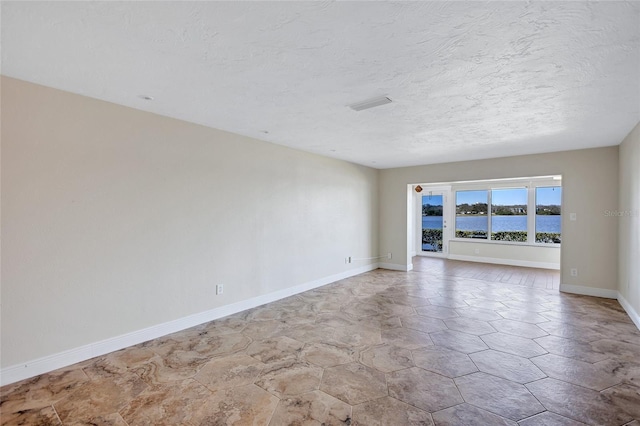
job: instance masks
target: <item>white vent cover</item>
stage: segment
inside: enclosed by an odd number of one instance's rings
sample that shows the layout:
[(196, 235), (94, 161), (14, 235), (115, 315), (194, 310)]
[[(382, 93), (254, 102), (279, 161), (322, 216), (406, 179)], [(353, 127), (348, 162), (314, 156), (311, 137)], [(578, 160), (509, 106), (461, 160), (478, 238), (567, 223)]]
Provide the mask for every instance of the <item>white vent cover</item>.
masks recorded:
[(389, 97), (385, 96), (381, 96), (353, 104), (349, 105), (350, 108), (356, 111), (359, 111), (391, 103), (393, 101)]

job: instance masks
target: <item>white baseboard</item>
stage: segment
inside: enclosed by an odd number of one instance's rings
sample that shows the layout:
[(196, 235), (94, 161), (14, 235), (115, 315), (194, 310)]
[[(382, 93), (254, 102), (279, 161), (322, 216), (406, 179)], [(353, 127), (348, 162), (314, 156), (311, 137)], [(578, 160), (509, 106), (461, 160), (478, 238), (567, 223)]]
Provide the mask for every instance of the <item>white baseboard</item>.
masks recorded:
[(538, 262), (523, 260), (506, 259), (498, 258), (484, 257), (463, 255), (449, 254), (448, 259), (453, 260), (469, 261), (474, 262), (497, 264), (513, 266), (517, 266), (547, 269), (560, 270), (560, 265), (555, 263)]
[(624, 297), (621, 293), (616, 290), (589, 287), (576, 285), (560, 284), (560, 291), (563, 292), (583, 295), (607, 298), (612, 299), (617, 299), (638, 329), (640, 330), (640, 315)]
[(389, 263), (379, 263), (378, 266), (379, 268), (391, 270), (395, 270), (407, 272), (412, 270), (413, 268), (413, 264), (411, 263), (406, 265), (402, 265)]
[(562, 292), (591, 296), (604, 298), (617, 299), (619, 294), (617, 290), (605, 289), (585, 286), (564, 284), (560, 284), (559, 289)]
[(640, 314), (637, 312), (635, 310), (631, 305), (624, 297), (621, 293), (618, 293), (618, 297), (617, 298), (622, 307), (623, 307), (631, 319), (638, 328), (640, 331)]
[(374, 263), (284, 289), (199, 313), (160, 324), (65, 351), (4, 368), (0, 372), (0, 386), (13, 383), (61, 368), (121, 349), (192, 327), (223, 317), (272, 302), (343, 279), (373, 270), (378, 268), (378, 264)]

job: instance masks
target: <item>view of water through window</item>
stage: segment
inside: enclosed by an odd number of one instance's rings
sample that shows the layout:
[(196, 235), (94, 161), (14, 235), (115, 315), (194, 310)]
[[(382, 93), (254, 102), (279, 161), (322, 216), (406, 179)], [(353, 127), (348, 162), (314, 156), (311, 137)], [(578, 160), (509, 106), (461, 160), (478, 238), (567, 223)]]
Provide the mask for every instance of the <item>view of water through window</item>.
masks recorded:
[(488, 239), (488, 190), (477, 190), (473, 191), (456, 191), (456, 237), (461, 238), (465, 238)]
[(491, 216), (492, 240), (501, 240), (527, 242), (527, 218), (528, 192), (527, 188), (515, 188), (513, 189), (495, 189), (491, 191)]
[[(527, 220), (527, 216), (503, 216), (494, 218), (492, 222), (493, 231), (506, 231), (516, 229), (526, 230)], [(561, 215), (552, 216), (542, 215), (536, 215), (536, 232), (560, 233), (561, 227)], [(456, 221), (456, 229), (466, 231), (481, 230), (487, 232), (488, 230), (486, 218), (474, 216), (469, 216), (465, 217), (458, 217)], [(422, 227), (426, 229), (442, 229), (442, 217), (436, 217), (422, 216)]]
[(535, 189), (536, 205), (536, 218), (535, 222), (536, 242), (545, 243), (561, 243), (561, 213), (562, 187), (538, 187)]
[[(460, 238), (487, 239), (498, 241), (508, 241), (525, 242), (529, 241), (529, 232), (535, 232), (535, 242), (540, 243), (557, 244), (561, 243), (561, 208), (562, 188), (558, 186), (535, 188), (535, 229), (528, 229), (529, 202), (529, 190), (525, 187), (504, 189), (456, 191), (455, 237)], [(443, 238), (443, 204), (441, 195), (424, 195), (422, 199), (422, 251), (442, 252)], [(491, 235), (489, 235), (489, 222), (491, 226)]]
[(422, 250), (432, 252), (442, 252), (443, 246), (443, 195), (424, 195), (422, 198)]

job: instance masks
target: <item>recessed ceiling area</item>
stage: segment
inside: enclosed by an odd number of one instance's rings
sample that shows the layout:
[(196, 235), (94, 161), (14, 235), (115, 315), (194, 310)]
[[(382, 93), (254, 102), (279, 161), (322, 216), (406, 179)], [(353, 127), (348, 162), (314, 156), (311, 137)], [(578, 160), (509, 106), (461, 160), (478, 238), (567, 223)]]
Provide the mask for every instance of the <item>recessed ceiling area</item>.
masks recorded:
[[(377, 168), (386, 168), (617, 145), (640, 119), (640, 2), (107, 2), (1, 2), (2, 71), (4, 75), (260, 139), (269, 142)], [(394, 102), (357, 112), (349, 105), (385, 96)]]

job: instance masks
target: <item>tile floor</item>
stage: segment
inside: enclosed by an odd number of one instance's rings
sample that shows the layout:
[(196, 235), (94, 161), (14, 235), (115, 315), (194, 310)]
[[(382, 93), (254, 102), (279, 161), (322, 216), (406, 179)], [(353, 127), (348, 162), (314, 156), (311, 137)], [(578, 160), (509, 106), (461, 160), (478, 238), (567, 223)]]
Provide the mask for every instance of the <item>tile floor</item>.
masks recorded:
[(2, 425), (386, 425), (640, 425), (640, 333), (616, 301), (557, 293), (558, 272), (468, 263), (416, 257), (414, 271), (407, 273), (379, 270), (346, 279), (327, 286), (2, 388), (0, 410)]

